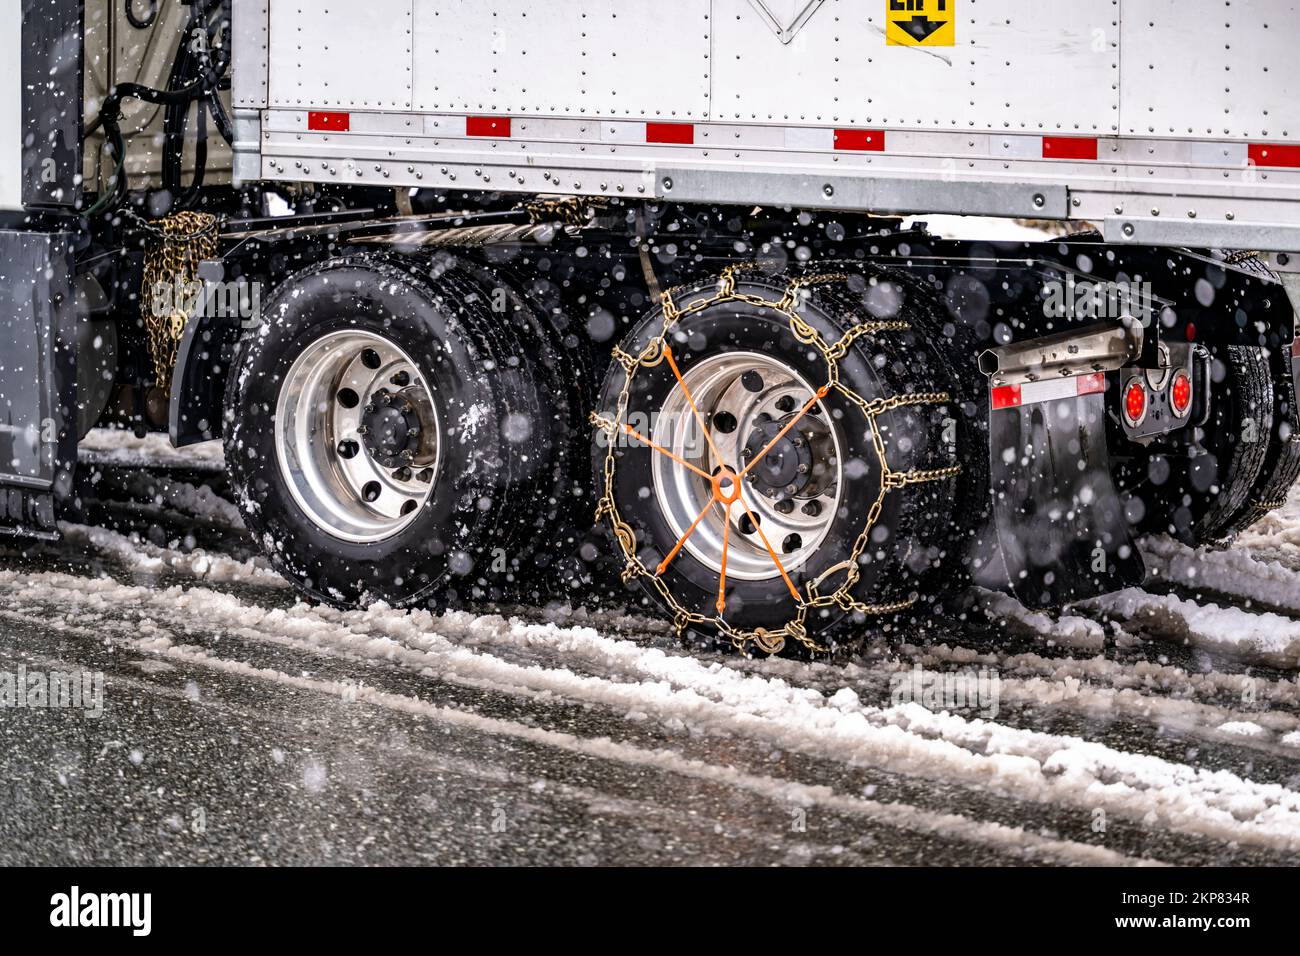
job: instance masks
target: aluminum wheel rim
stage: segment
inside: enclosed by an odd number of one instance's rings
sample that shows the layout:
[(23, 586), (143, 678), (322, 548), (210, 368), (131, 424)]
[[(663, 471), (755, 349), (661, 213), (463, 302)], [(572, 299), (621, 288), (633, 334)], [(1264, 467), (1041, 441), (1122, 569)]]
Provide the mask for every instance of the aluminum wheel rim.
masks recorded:
[[(734, 352), (699, 360), (682, 371), (682, 378), (710, 432), (712, 445), (705, 439), (681, 384), (675, 384), (652, 426), (652, 440), (709, 475), (723, 468), (740, 473), (749, 461), (745, 452), (767, 444), (753, 439), (760, 427), (775, 430), (797, 414), (817, 391), (788, 364), (762, 353)], [(787, 448), (779, 468), (762, 473), (756, 466), (743, 483), (740, 501), (747, 505), (788, 572), (805, 565), (825, 541), (839, 507), (843, 486), (840, 439), (823, 402), (818, 401), (787, 435), (787, 441), (804, 441), (810, 458), (808, 472), (799, 474), (796, 492), (770, 493), (769, 475), (789, 471), (785, 455), (797, 453)], [(711, 483), (664, 455), (654, 455), (651, 465), (654, 497), (676, 540), (681, 538), (714, 495)], [(726, 573), (729, 578), (761, 581), (781, 576), (744, 507), (734, 507), (731, 516)], [(717, 501), (684, 542), (685, 549), (712, 571), (720, 573), (725, 510)], [(792, 501), (788, 511), (777, 502)]]
[(309, 345), (290, 367), (279, 392), (274, 428), (280, 471), (293, 497), (310, 520), (325, 533), (350, 542), (369, 543), (390, 537), (409, 527), (432, 496), (441, 450), (441, 429), (426, 381), (410, 357), (387, 338), (369, 331), (347, 330), (327, 334)]

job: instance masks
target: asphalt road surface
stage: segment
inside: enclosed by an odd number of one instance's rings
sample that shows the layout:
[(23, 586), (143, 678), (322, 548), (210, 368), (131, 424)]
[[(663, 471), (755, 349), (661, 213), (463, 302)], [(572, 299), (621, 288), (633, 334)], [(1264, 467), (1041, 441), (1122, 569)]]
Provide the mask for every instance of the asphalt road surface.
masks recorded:
[[(815, 664), (686, 653), (648, 612), (555, 607), (462, 612), (338, 611), (304, 604), (250, 552), (232, 506), (222, 498), (212, 450), (182, 457), (148, 442), (135, 451), (111, 445), (92, 457), (101, 500), (55, 544), (10, 543), (0, 551), (0, 676), (12, 675), (0, 724), (0, 864), (1027, 864), (1294, 863), (1300, 835), (1300, 495), (1226, 551), (1200, 555), (1162, 538), (1144, 543), (1155, 579), (1139, 588), (1051, 615), (1030, 613), (1007, 597), (972, 591), (961, 614), (938, 633), (877, 635), (853, 660)], [(18, 686), (59, 673), (86, 680), (80, 706), (49, 707)]]

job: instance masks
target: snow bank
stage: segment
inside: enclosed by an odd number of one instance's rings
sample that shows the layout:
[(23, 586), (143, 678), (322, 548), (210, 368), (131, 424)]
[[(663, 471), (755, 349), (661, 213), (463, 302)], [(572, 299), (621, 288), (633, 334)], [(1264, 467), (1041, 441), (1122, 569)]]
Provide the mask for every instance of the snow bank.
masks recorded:
[(1175, 596), (1152, 595), (1135, 587), (1083, 602), (1116, 618), (1141, 622), (1171, 636), (1184, 639), (1194, 646), (1237, 656), (1246, 661), (1290, 669), (1300, 668), (1300, 621), (1272, 613), (1251, 613), (1235, 607), (1221, 607), (1213, 603), (1201, 604)]
[(1300, 574), (1278, 562), (1259, 560), (1248, 551), (1240, 548), (1218, 551), (1202, 548), (1194, 549), (1165, 536), (1143, 538), (1138, 545), (1154, 580), (1165, 580), (1195, 588), (1200, 588), (1290, 611), (1300, 612)]

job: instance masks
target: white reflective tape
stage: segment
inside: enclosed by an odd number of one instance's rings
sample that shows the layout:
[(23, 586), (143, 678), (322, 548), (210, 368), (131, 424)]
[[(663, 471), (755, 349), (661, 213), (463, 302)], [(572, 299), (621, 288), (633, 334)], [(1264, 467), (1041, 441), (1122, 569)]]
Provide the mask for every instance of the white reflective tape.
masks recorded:
[(786, 148), (795, 149), (833, 150), (835, 145), (834, 129), (811, 127), (785, 127), (784, 144)]
[(600, 121), (600, 140), (606, 142), (645, 144), (646, 140), (646, 122), (624, 122)]
[(1042, 137), (1026, 135), (1001, 135), (992, 137), (992, 158), (1019, 158), (1042, 159)]
[(1076, 398), (1079, 390), (1075, 377), (1069, 377), (1022, 384), (1020, 388), (1020, 406), (1065, 398)]
[(1248, 143), (1227, 143), (1193, 142), (1188, 144), (1188, 153), (1191, 162), (1198, 165), (1246, 167), (1248, 159)]

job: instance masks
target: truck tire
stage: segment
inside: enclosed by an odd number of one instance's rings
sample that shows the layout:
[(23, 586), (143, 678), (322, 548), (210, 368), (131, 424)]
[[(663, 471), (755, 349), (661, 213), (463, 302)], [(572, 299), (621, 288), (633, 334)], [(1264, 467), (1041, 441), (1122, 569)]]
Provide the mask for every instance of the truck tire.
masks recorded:
[(1240, 517), (1261, 482), (1273, 435), (1274, 397), (1267, 353), (1261, 348), (1242, 346), (1226, 346), (1215, 361), (1223, 373), (1213, 375), (1210, 416), (1197, 430), (1198, 443), (1203, 453), (1180, 460), (1177, 487), (1182, 492), (1173, 517), (1174, 531), (1194, 545), (1220, 543), (1240, 529)]
[(1221, 537), (1230, 538), (1244, 530), (1268, 513), (1284, 504), (1289, 490), (1300, 477), (1300, 423), (1290, 377), (1290, 356), (1288, 352), (1270, 349), (1273, 401), (1273, 416), (1261, 473), (1245, 504), (1229, 519), (1227, 529)]
[(535, 342), (526, 350), (512, 323), (489, 310), (490, 297), (463, 273), (437, 265), (425, 273), (404, 260), (355, 257), (327, 262), (284, 281), (265, 304), (262, 323), (244, 340), (227, 383), (224, 450), (237, 502), (248, 528), (276, 569), (310, 597), (344, 607), (381, 601), (401, 606), (454, 604), (477, 597), (509, 597), (511, 568), (519, 568), (555, 517), (555, 488), (564, 483), (564, 465), (548, 423), (561, 420), (546, 378), (546, 355)]
[(671, 616), (680, 636), (729, 643), (741, 651), (817, 653), (847, 641), (849, 624), (884, 615), (928, 616), (939, 567), (953, 552), (957, 479), (946, 374), (913, 318), (922, 309), (924, 290), (860, 263), (850, 272), (792, 278), (733, 271), (678, 291), (644, 318), (620, 345), (600, 396), (594, 457), (596, 482), (614, 553), (625, 576)]

